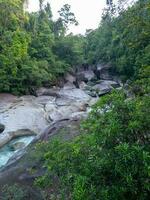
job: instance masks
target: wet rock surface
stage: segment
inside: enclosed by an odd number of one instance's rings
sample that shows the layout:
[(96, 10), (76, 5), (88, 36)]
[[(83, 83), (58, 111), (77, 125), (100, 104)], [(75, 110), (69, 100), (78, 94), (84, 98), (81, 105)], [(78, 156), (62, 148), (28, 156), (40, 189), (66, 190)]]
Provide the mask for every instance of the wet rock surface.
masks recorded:
[[(28, 137), (35, 134), (39, 138), (47, 127), (52, 125), (52, 124), (61, 120), (80, 120), (87, 117), (87, 114), (90, 109), (90, 106), (96, 102), (98, 97), (108, 93), (114, 88), (119, 87), (119, 83), (115, 81), (111, 80), (99, 80), (96, 78), (96, 74), (94, 74), (93, 70), (89, 69), (90, 70), (81, 71), (76, 74), (76, 76), (68, 73), (65, 78), (65, 82), (63, 87), (41, 88), (39, 88), (36, 92), (37, 97), (29, 95), (19, 97), (9, 94), (0, 94), (0, 148), (8, 144), (12, 140), (19, 136), (24, 136)], [(23, 149), (25, 145), (18, 143), (12, 148), (17, 149)], [(78, 82), (78, 89), (75, 85), (75, 82)]]
[[(67, 82), (63, 88), (43, 88), (38, 91), (39, 97), (32, 96), (28, 96), (16, 97), (12, 95), (6, 94), (1, 94), (0, 105), (0, 131), (1, 129), (0, 138), (0, 149), (6, 145), (12, 140), (20, 136), (26, 136), (27, 138), (31, 135), (36, 135), (37, 137), (42, 134), (45, 129), (51, 124), (60, 120), (67, 119), (80, 118), (84, 116), (90, 103), (92, 98), (80, 89), (75, 87), (72, 83)], [(18, 144), (11, 146), (13, 148), (6, 148), (6, 156), (12, 154), (12, 150), (14, 149), (13, 153), (17, 156), (15, 150), (20, 150), (24, 148), (24, 146), (22, 143), (18, 143)], [(2, 159), (0, 156), (0, 163)]]
[[(42, 176), (45, 171), (42, 167), (41, 159), (37, 159), (37, 154), (34, 147), (38, 141), (47, 141), (55, 138), (63, 140), (69, 140), (79, 135), (80, 134), (79, 127), (80, 121), (87, 118), (91, 106), (96, 103), (99, 97), (108, 93), (114, 88), (120, 87), (118, 81), (108, 80), (103, 79), (99, 80), (102, 74), (99, 74), (99, 79), (97, 75), (90, 69), (78, 73), (76, 76), (68, 73), (65, 78), (64, 83), (62, 87), (40, 88), (36, 91), (36, 97), (31, 95), (19, 97), (8, 94), (0, 94), (0, 187), (6, 184), (11, 184), (18, 183), (26, 187), (34, 200), (34, 193), (35, 195), (35, 199), (40, 199), (40, 192), (35, 188), (33, 183), (36, 178)], [(102, 78), (106, 77), (106, 73)], [(98, 73), (101, 73), (101, 69)], [(107, 73), (107, 71), (103, 70)]]
[(96, 80), (95, 83), (90, 81), (90, 82), (87, 83), (87, 84), (83, 86), (83, 84), (82, 82), (81, 88), (83, 88), (83, 89), (89, 96), (94, 97), (99, 97), (106, 94), (110, 92), (114, 89), (120, 87), (120, 84), (118, 82), (109, 80)]
[(13, 139), (4, 146), (1, 148), (0, 149), (0, 169), (2, 169), (5, 165), (6, 167), (6, 165), (9, 160), (9, 159), (13, 160), (14, 163), (15, 161), (24, 154), (23, 153), (23, 152), (27, 146), (31, 143), (35, 136), (33, 135), (27, 137), (25, 136), (16, 137), (15, 139)]
[[(48, 126), (42, 134), (38, 136), (38, 139), (33, 140), (33, 144), (29, 145), (29, 146), (21, 152), (25, 156), (21, 156), (20, 152), (17, 153), (16, 156), (12, 157), (9, 161), (5, 168), (2, 168), (0, 172), (0, 187), (2, 184), (9, 183), (13, 183), (14, 179), (18, 181), (22, 180), (23, 181), (28, 181), (29, 177), (29, 176), (33, 178), (33, 174), (30, 174), (29, 169), (33, 167), (37, 169), (39, 169), (39, 175), (41, 172), (42, 163), (39, 164), (39, 158), (36, 157), (36, 151), (34, 147), (36, 141), (43, 141), (52, 140), (56, 138), (58, 139), (58, 138), (62, 140), (69, 140), (80, 134), (79, 129), (80, 120), (78, 119), (71, 119), (69, 120), (61, 120), (57, 122), (53, 122), (52, 124)], [(14, 152), (16, 146), (21, 145), (25, 142), (26, 138), (24, 137), (25, 138), (20, 138), (19, 143), (17, 139), (8, 143), (7, 148), (11, 148)], [(18, 159), (18, 160), (17, 164), (15, 161)], [(30, 139), (33, 139), (31, 137), (28, 141), (28, 143)], [(36, 173), (37, 174), (38, 170)]]

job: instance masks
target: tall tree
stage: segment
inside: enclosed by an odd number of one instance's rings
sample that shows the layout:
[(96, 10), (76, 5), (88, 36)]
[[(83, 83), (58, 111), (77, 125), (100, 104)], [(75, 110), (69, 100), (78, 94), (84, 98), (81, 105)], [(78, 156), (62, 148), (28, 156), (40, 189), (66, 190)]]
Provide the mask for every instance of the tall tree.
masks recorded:
[(67, 30), (69, 25), (74, 24), (74, 25), (78, 25), (78, 23), (74, 14), (74, 13), (71, 12), (70, 9), (71, 11), (71, 6), (69, 4), (65, 4), (60, 10), (61, 11), (58, 11), (60, 15), (60, 18), (66, 30)]

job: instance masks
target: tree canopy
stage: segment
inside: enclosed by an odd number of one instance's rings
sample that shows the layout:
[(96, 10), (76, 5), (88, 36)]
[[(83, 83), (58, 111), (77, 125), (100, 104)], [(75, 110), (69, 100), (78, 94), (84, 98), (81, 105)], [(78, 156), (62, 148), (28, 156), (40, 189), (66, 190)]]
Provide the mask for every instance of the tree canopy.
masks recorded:
[[(58, 77), (63, 76), (65, 72), (69, 69), (84, 62), (94, 65), (101, 63), (110, 63), (112, 73), (121, 77), (123, 81), (131, 80), (129, 90), (133, 95), (129, 99), (124, 89), (118, 90), (114, 90), (111, 94), (101, 97), (98, 102), (94, 105), (88, 118), (81, 125), (80, 136), (68, 141), (60, 141), (54, 140), (38, 144), (35, 149), (37, 157), (42, 155), (43, 171), (45, 175), (36, 179), (35, 184), (47, 191), (48, 199), (85, 200), (148, 200), (150, 193), (150, 138), (149, 134), (150, 126), (150, 31), (150, 0), (139, 0), (133, 5), (126, 9), (122, 9), (121, 0), (119, 5), (115, 6), (112, 0), (107, 0), (107, 6), (104, 11), (99, 27), (95, 30), (87, 30), (85, 37), (80, 35), (67, 34), (67, 29), (70, 24), (77, 24), (76, 18), (70, 10), (70, 6), (67, 4), (59, 11), (60, 15), (57, 21), (53, 21), (51, 7), (49, 3), (45, 5), (44, 0), (40, 0), (40, 10), (33, 13), (26, 13), (23, 8), (24, 0), (0, 0), (0, 92), (9, 92), (17, 94), (34, 94), (34, 90), (38, 87), (43, 86), (50, 86)], [(9, 199), (24, 198), (23, 191), (19, 189), (16, 193), (18, 186), (14, 184), (12, 187), (6, 186), (3, 190), (5, 199)], [(60, 190), (53, 194), (49, 189), (54, 182), (56, 180)]]
[(139, 69), (143, 66), (146, 66), (150, 64), (150, 56), (149, 52), (150, 44), (150, 4), (149, 0), (139, 0), (132, 6), (127, 9), (123, 10), (118, 9), (120, 5), (116, 6), (114, 4), (113, 9), (105, 8), (103, 15), (102, 20), (98, 29), (94, 30), (87, 35), (87, 42), (86, 49), (88, 62), (93, 63), (97, 63), (102, 62), (107, 63), (111, 63), (113, 72), (119, 74), (122, 78), (124, 80), (131, 78), (133, 79), (138, 73)]
[(150, 192), (150, 182), (149, 184), (150, 175), (149, 171), (150, 167), (150, 157), (149, 138), (150, 120), (149, 116), (150, 110), (150, 100), (149, 96), (150, 90), (150, 56), (149, 52), (150, 38), (150, 2), (147, 0), (142, 1), (140, 0), (126, 10), (123, 10), (116, 13), (115, 8), (105, 10), (101, 23), (98, 29), (94, 30), (87, 30), (85, 44), (85, 58), (88, 63), (95, 64), (103, 62), (112, 64), (112, 72), (121, 76), (123, 80), (132, 79), (132, 83), (129, 87), (135, 97), (128, 98), (124, 90), (116, 90), (111, 94), (100, 98), (98, 102), (94, 105), (88, 118), (81, 126), (81, 135), (71, 141), (52, 141), (39, 145), (39, 151), (43, 153), (43, 161), (47, 171), (42, 178), (37, 179), (36, 182), (41, 188), (49, 188), (53, 182), (53, 176), (57, 178), (59, 185), (59, 191), (60, 199), (83, 200), (124, 200), (128, 199), (133, 200), (148, 200)]
[(77, 24), (76, 18), (71, 11), (71, 7), (67, 4), (59, 11), (60, 15), (59, 19), (55, 22), (52, 18), (52, 14), (51, 7), (49, 3), (45, 5), (43, 0), (39, 0), (40, 10), (33, 13), (24, 12), (24, 1), (20, 0), (0, 0), (0, 48), (0, 92), (9, 92), (17, 94), (22, 93), (27, 94), (34, 93), (35, 88), (44, 85), (51, 85), (58, 77), (63, 75), (67, 70), (75, 65), (82, 60), (83, 37), (80, 37), (66, 34), (69, 24)]

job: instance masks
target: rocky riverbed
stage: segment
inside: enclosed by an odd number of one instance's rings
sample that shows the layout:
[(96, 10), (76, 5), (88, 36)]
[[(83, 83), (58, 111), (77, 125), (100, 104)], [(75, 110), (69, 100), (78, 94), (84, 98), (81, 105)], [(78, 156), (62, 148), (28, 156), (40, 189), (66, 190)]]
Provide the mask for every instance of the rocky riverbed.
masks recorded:
[(91, 106), (97, 101), (98, 97), (107, 93), (111, 91), (113, 88), (120, 87), (119, 83), (113, 80), (100, 79), (91, 69), (85, 71), (79, 72), (75, 75), (70, 74), (68, 73), (65, 78), (65, 82), (62, 87), (40, 88), (36, 91), (36, 96), (23, 96), (19, 97), (9, 94), (0, 94), (0, 168), (4, 166), (8, 161), (12, 157), (18, 153), (18, 152), (23, 150), (31, 143), (34, 138), (40, 138), (43, 134), (45, 130), (53, 124), (58, 122), (62, 120), (78, 120), (86, 117), (89, 111)]

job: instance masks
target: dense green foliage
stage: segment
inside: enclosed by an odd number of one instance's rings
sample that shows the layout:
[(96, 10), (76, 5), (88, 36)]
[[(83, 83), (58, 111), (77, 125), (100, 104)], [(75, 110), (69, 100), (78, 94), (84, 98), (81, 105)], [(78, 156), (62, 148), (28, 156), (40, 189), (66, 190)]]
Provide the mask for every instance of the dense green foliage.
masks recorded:
[(149, 52), (150, 26), (150, 2), (146, 0), (143, 1), (139, 0), (134, 6), (120, 13), (116, 16), (113, 10), (107, 10), (103, 17), (103, 21), (98, 29), (94, 31), (89, 30), (87, 33), (85, 53), (87, 63), (110, 62), (113, 67), (113, 70), (121, 75), (125, 78), (134, 78), (129, 90), (134, 94), (134, 99), (127, 98), (125, 91), (115, 91), (111, 94), (103, 97), (97, 102), (87, 120), (82, 124), (81, 135), (73, 140), (65, 142), (57, 141), (53, 141), (40, 145), (39, 149), (44, 155), (43, 160), (47, 173), (41, 178), (37, 179), (36, 183), (41, 187), (48, 188), (53, 184), (53, 176), (57, 178), (61, 199), (84, 200), (121, 200), (129, 199), (134, 200), (145, 200), (149, 199), (150, 189), (150, 149), (149, 145), (150, 113), (150, 100), (149, 96), (150, 88), (150, 56)]
[(34, 93), (35, 88), (44, 85), (48, 86), (52, 84), (54, 80), (63, 75), (69, 68), (84, 62), (96, 64), (100, 62), (111, 63), (113, 72), (121, 75), (123, 79), (132, 78), (136, 75), (142, 66), (148, 66), (150, 62), (150, 4), (149, 0), (140, 0), (132, 7), (124, 11), (118, 11), (111, 3), (112, 9), (109, 8), (105, 9), (101, 23), (98, 29), (87, 31), (86, 37), (80, 35), (74, 36), (71, 34), (67, 35), (68, 26), (71, 24), (78, 24), (74, 15), (70, 10), (70, 6), (67, 4), (62, 7), (59, 12), (60, 16), (55, 22), (53, 19), (50, 4), (44, 5), (44, 1), (40, 1), (40, 9), (38, 12), (32, 13), (25, 12), (23, 8), (24, 0), (0, 0), (0, 85), (0, 92), (25, 93)]
[[(119, 74), (125, 81), (128, 77), (135, 80), (131, 82), (129, 90), (134, 94), (131, 98), (127, 98), (125, 90), (117, 90), (106, 96), (103, 96), (94, 106), (88, 118), (81, 126), (81, 135), (68, 141), (59, 141), (53, 140), (39, 144), (36, 150), (36, 154), (42, 161), (45, 172), (44, 176), (35, 180), (37, 185), (50, 191), (54, 181), (59, 190), (53, 199), (90, 200), (124, 200), (128, 199), (133, 200), (148, 200), (150, 193), (150, 148), (149, 144), (150, 114), (150, 99), (149, 95), (150, 89), (150, 0), (139, 0), (131, 7), (123, 11), (114, 7), (111, 1), (104, 13), (102, 21), (98, 29), (87, 31), (86, 38), (80, 35), (76, 36), (66, 34), (69, 24), (77, 24), (74, 14), (70, 12), (70, 6), (66, 5), (59, 11), (60, 17), (57, 21), (53, 21), (51, 9), (49, 4), (43, 6), (43, 0), (40, 0), (40, 10), (35, 13), (27, 13), (23, 11), (23, 0), (0, 0), (0, 91), (18, 93), (33, 93), (35, 88), (44, 85), (48, 86), (60, 76), (62, 76), (69, 68), (84, 62), (95, 64), (101, 62), (110, 63), (112, 67), (112, 72)], [(10, 187), (6, 185), (3, 189), (4, 194), (4, 199), (17, 198), (24, 198), (24, 192), (16, 185)], [(49, 199), (52, 194), (46, 193)]]
[(45, 200), (43, 194), (40, 194), (40, 191), (39, 193), (35, 192), (34, 191), (30, 186), (26, 187), (28, 186), (23, 186), (20, 184), (15, 184), (11, 185), (5, 185), (1, 187), (0, 188), (0, 199), (3, 200)]
[(87, 32), (87, 39), (86, 50), (87, 54), (86, 59), (87, 57), (88, 62), (94, 63), (103, 62), (107, 63), (110, 62), (113, 68), (113, 72), (117, 72), (123, 79), (132, 78), (137, 75), (138, 71), (142, 66), (146, 66), (150, 64), (150, 0), (139, 0), (136, 4), (124, 11), (120, 11), (118, 15), (117, 9), (106, 9), (103, 15), (103, 19), (98, 29), (93, 31)]
[(0, 92), (25, 93), (33, 93), (35, 88), (44, 85), (49, 85), (58, 77), (63, 75), (65, 71), (77, 64), (83, 60), (82, 50), (83, 46), (83, 39), (78, 36), (74, 36), (71, 34), (66, 36), (66, 32), (69, 24), (77, 24), (74, 14), (70, 12), (70, 6), (66, 4), (60, 11), (60, 17), (57, 21), (53, 21), (51, 9), (49, 2), (45, 7), (42, 0), (40, 3), (40, 11), (33, 13), (28, 13), (23, 10), (23, 0), (0, 0), (0, 73)]
[[(150, 113), (150, 99), (145, 92), (139, 94), (133, 99), (126, 99), (126, 96), (123, 91), (116, 91), (111, 94), (101, 98), (96, 104), (88, 118), (82, 125), (82, 135), (70, 142), (62, 142), (54, 141), (40, 146), (40, 151), (44, 151), (44, 159), (43, 157), (44, 165), (48, 170), (44, 177), (37, 180), (37, 184), (43, 187), (51, 187), (52, 182), (51, 175), (55, 175), (60, 181), (60, 188), (62, 188), (62, 195), (61, 199), (86, 200), (93, 200), (97, 199), (108, 200), (118, 200), (122, 199), (141, 200), (147, 200), (150, 192), (150, 155), (149, 140), (150, 118), (148, 117)], [(143, 88), (147, 88), (147, 82), (143, 81)], [(140, 76), (144, 75), (143, 71)], [(148, 82), (150, 85), (150, 80)]]
[(26, 198), (25, 193), (25, 191), (21, 188), (19, 188), (17, 184), (12, 185), (14, 186), (10, 186), (6, 185), (2, 187), (4, 188), (0, 189), (2, 190), (2, 194), (0, 194), (1, 200), (10, 200), (10, 199), (14, 200), (18, 200), (25, 199)]

